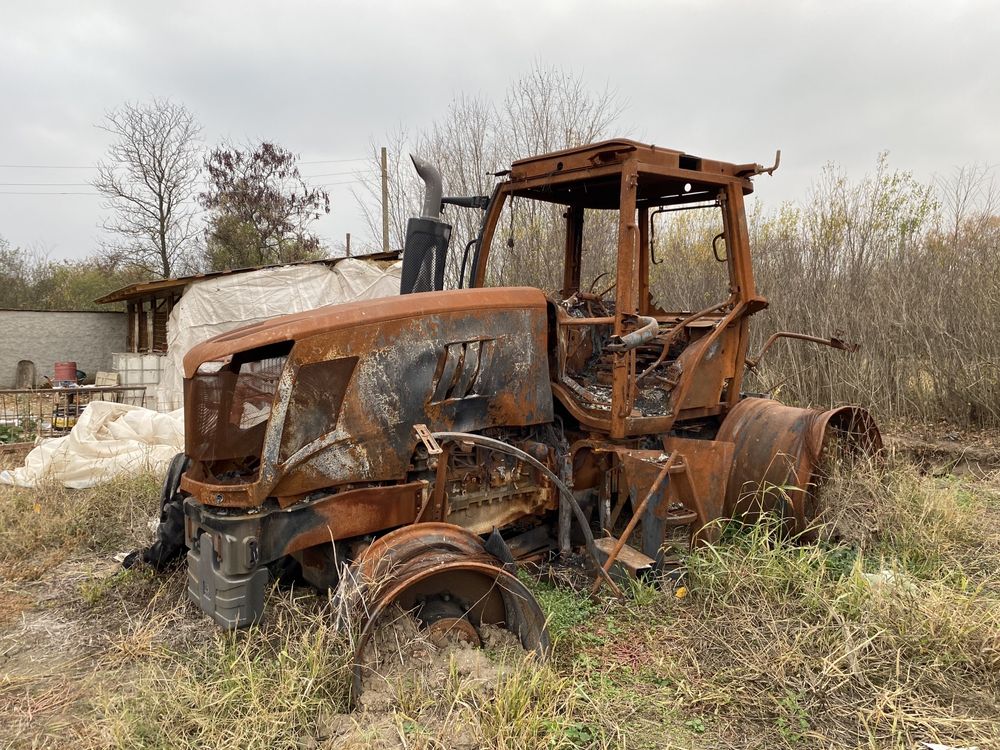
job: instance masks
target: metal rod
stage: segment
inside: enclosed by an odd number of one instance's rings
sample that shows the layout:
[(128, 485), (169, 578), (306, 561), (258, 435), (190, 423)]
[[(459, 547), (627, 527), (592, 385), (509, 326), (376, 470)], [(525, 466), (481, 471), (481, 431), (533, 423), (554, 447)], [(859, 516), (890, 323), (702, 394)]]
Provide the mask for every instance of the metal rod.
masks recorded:
[(383, 252), (389, 252), (389, 217), (388, 194), (388, 175), (387, 152), (386, 147), (381, 147), (380, 151), (381, 169), (381, 190), (382, 212), (382, 248)]
[(564, 320), (560, 321), (560, 325), (569, 326), (604, 325), (613, 324), (616, 318), (612, 317), (597, 317), (581, 318), (569, 317)]
[(770, 336), (764, 345), (755, 357), (750, 357), (745, 360), (746, 367), (752, 369), (756, 368), (764, 355), (779, 338), (786, 338), (810, 342), (853, 353), (859, 349), (859, 344), (849, 344), (835, 337), (824, 338), (801, 333), (786, 331), (778, 331)]

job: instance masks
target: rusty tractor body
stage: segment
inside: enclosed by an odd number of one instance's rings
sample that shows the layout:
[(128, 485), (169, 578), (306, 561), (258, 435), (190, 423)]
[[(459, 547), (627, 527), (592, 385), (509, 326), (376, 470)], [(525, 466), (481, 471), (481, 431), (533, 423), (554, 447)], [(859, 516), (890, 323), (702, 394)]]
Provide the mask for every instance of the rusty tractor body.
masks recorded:
[[(373, 613), (394, 602), (413, 609), (426, 626), (460, 633), (472, 643), (485, 622), (512, 628), (526, 647), (544, 652), (548, 646), (538, 604), (510, 572), (517, 559), (581, 549), (593, 560), (596, 583), (616, 587), (614, 574), (672, 565), (672, 546), (715, 540), (720, 520), (777, 511), (792, 533), (806, 532), (817, 511), (816, 492), (824, 452), (836, 435), (870, 450), (881, 440), (868, 412), (854, 406), (823, 412), (792, 407), (742, 392), (748, 357), (750, 316), (768, 306), (755, 288), (743, 202), (761, 166), (724, 163), (626, 140), (614, 140), (516, 161), (489, 198), (442, 199), (484, 212), (479, 236), (467, 246), (457, 289), (441, 289), (450, 228), (438, 218), (442, 200), (433, 169), (415, 160), (429, 187), (423, 215), (408, 227), (401, 296), (337, 305), (272, 320), (218, 336), (192, 349), (185, 358), (185, 450), (164, 487), (164, 519), (182, 514), (191, 596), (224, 627), (242, 626), (260, 617), (270, 568), (293, 559), (309, 582), (326, 588), (356, 577)], [(717, 302), (701, 310), (664, 310), (655, 305), (650, 289), (651, 263), (671, 263), (652, 254), (650, 238), (653, 214), (695, 206), (720, 212), (725, 253), (706, 247), (725, 268), (729, 287)], [(515, 285), (486, 288), (491, 258), (505, 251), (496, 237), (503, 213), (514, 199), (556, 204), (565, 210), (562, 289), (550, 293)], [(601, 281), (583, 276), (587, 210), (613, 211), (618, 231), (610, 270)]]

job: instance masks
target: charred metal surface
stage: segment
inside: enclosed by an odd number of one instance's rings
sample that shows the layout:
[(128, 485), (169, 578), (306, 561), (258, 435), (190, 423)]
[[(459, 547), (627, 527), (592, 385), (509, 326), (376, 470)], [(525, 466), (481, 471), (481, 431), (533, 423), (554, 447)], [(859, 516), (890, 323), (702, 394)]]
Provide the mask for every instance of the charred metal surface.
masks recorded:
[(545, 658), (551, 649), (543, 613), (530, 591), (511, 573), (504, 569), (504, 563), (487, 552), (481, 539), (463, 528), (443, 523), (419, 523), (387, 534), (372, 544), (354, 565), (338, 593), (342, 605), (357, 616), (360, 626), (360, 634), (355, 645), (352, 701), (359, 696), (368, 665), (367, 647), (373, 634), (393, 606), (411, 612), (430, 629), (443, 614), (455, 620), (450, 627), (460, 623), (467, 640), (483, 625), (503, 626), (515, 633), (526, 650)]
[(250, 513), (225, 509), (215, 510), (189, 499), (185, 504), (187, 537), (189, 548), (204, 533), (211, 534), (220, 565), (227, 574), (243, 574), (283, 556), (312, 546), (355, 537), (413, 523), (427, 489), (426, 482), (412, 483), (350, 490), (283, 508), (275, 507)]
[[(732, 444), (714, 441), (670, 438), (665, 441), (665, 450), (622, 450), (618, 452), (625, 486), (633, 503), (632, 521), (641, 522), (641, 552), (662, 563), (662, 548), (669, 530), (683, 527), (686, 544), (692, 545), (703, 541), (716, 541), (720, 530), (715, 522), (721, 518), (725, 495), (725, 476), (731, 467)], [(622, 509), (620, 504), (612, 518), (612, 526)]]
[(698, 440), (671, 436), (664, 439), (664, 452), (677, 451), (683, 458), (686, 469), (684, 480), (690, 483), (690, 487), (685, 487), (687, 497), (691, 504), (687, 507), (698, 514), (698, 523), (693, 530), (693, 541), (702, 540), (712, 542), (717, 541), (720, 531), (719, 525), (714, 522), (723, 517), (728, 480), (733, 460), (734, 447), (732, 443), (720, 440)]
[[(183, 488), (203, 503), (223, 507), (256, 507), (270, 495), (291, 496), (348, 483), (403, 480), (419, 438), (412, 428), (422, 423), (432, 430), (470, 431), (500, 426), (520, 426), (551, 422), (552, 412), (546, 345), (545, 298), (533, 289), (499, 289), (417, 294), (336, 306), (337, 314), (287, 316), (246, 330), (245, 335), (225, 334), (195, 348), (184, 360), (194, 383), (198, 383), (197, 366), (233, 346), (248, 352), (288, 335), (295, 340), (270, 399), (244, 404), (242, 414), (253, 408), (268, 409), (269, 422), (248, 428), (259, 431), (259, 467), (249, 482), (213, 481), (207, 461), (186, 474)], [(205, 431), (194, 427), (187, 435), (188, 450), (196, 456)]]
[[(667, 516), (667, 511), (663, 507), (668, 477), (672, 469), (677, 465), (678, 455), (675, 451), (668, 456), (664, 454), (653, 458), (643, 458), (628, 454), (623, 455), (626, 476), (631, 478), (630, 485), (636, 480), (642, 469), (637, 469), (637, 465), (655, 465), (657, 472), (642, 499), (635, 507), (632, 517), (608, 554), (602, 568), (606, 574), (610, 571), (635, 527), (644, 516), (649, 517), (647, 510), (654, 516), (661, 519)], [(644, 551), (652, 546), (657, 554), (663, 539), (656, 539), (653, 544), (648, 544), (644, 533)], [(596, 593), (603, 581), (601, 577), (596, 577), (591, 590), (592, 594)]]

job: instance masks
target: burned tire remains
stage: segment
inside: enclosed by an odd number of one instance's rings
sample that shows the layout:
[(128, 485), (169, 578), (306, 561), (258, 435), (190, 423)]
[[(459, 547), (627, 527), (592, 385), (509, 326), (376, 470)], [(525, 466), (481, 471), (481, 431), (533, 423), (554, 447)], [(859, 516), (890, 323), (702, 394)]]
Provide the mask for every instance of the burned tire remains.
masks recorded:
[(374, 631), (395, 607), (414, 614), (420, 624), (429, 630), (432, 638), (453, 634), (470, 645), (481, 646), (480, 628), (488, 624), (512, 630), (525, 650), (543, 657), (548, 656), (550, 645), (543, 614), (533, 595), (499, 559), (489, 554), (478, 536), (450, 523), (416, 523), (389, 533), (375, 541), (354, 564), (340, 593), (346, 607), (355, 614), (358, 633), (354, 658), (353, 697), (360, 694), (366, 667), (366, 651)]

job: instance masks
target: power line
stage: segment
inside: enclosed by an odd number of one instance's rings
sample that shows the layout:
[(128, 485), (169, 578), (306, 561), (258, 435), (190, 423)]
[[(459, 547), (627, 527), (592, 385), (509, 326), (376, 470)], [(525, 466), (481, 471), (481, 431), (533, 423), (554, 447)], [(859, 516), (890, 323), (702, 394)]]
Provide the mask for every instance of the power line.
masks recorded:
[(96, 169), (95, 165), (82, 166), (74, 165), (35, 165), (13, 164), (0, 164), (0, 168), (37, 169)]
[(24, 183), (0, 183), (0, 186), (8, 187), (15, 186), (52, 186), (56, 187), (73, 186), (88, 186), (92, 184), (87, 182), (73, 183), (29, 182)]
[(82, 195), (101, 196), (101, 194), (96, 192), (73, 192), (69, 191), (57, 192), (42, 192), (20, 191), (0, 191), (0, 195), (33, 196), (51, 196), (74, 195)]
[(326, 173), (322, 173), (311, 175), (301, 175), (302, 179), (312, 179), (322, 177), (352, 175), (359, 175), (368, 173), (364, 170), (350, 170), (348, 171)]
[(328, 160), (322, 160), (300, 161), (299, 164), (314, 164), (337, 163), (341, 163), (367, 160), (370, 157), (359, 157), (357, 158), (352, 158)]
[[(0, 191), (0, 195), (21, 196), (61, 196), (72, 195), (70, 196), (85, 195), (102, 197), (102, 194), (97, 192), (71, 191)], [(359, 184), (362, 180), (348, 180), (330, 183), (326, 183), (312, 186), (311, 187), (323, 188)]]
[[(96, 169), (96, 164), (86, 165), (33, 164), (0, 164), (0, 168), (23, 169)], [(365, 161), (370, 157), (358, 157), (351, 158), (324, 160), (316, 160), (298, 161), (297, 164), (322, 164), (345, 163), (361, 161)]]
[[(322, 188), (349, 185), (355, 185), (364, 182), (363, 176), (368, 173), (357, 171), (346, 171), (344, 172), (336, 172), (319, 175), (303, 176), (302, 179), (313, 179), (317, 177), (332, 176), (354, 176), (350, 179), (309, 185), (310, 188)], [(84, 195), (101, 196), (101, 192), (93, 191), (60, 191), (0, 190), (0, 195), (25, 196), (47, 196)], [(0, 183), (0, 187), (63, 187), (90, 186), (92, 183), (66, 183), (26, 182), (24, 183)], [(203, 182), (203, 186), (207, 187), (209, 183)]]

